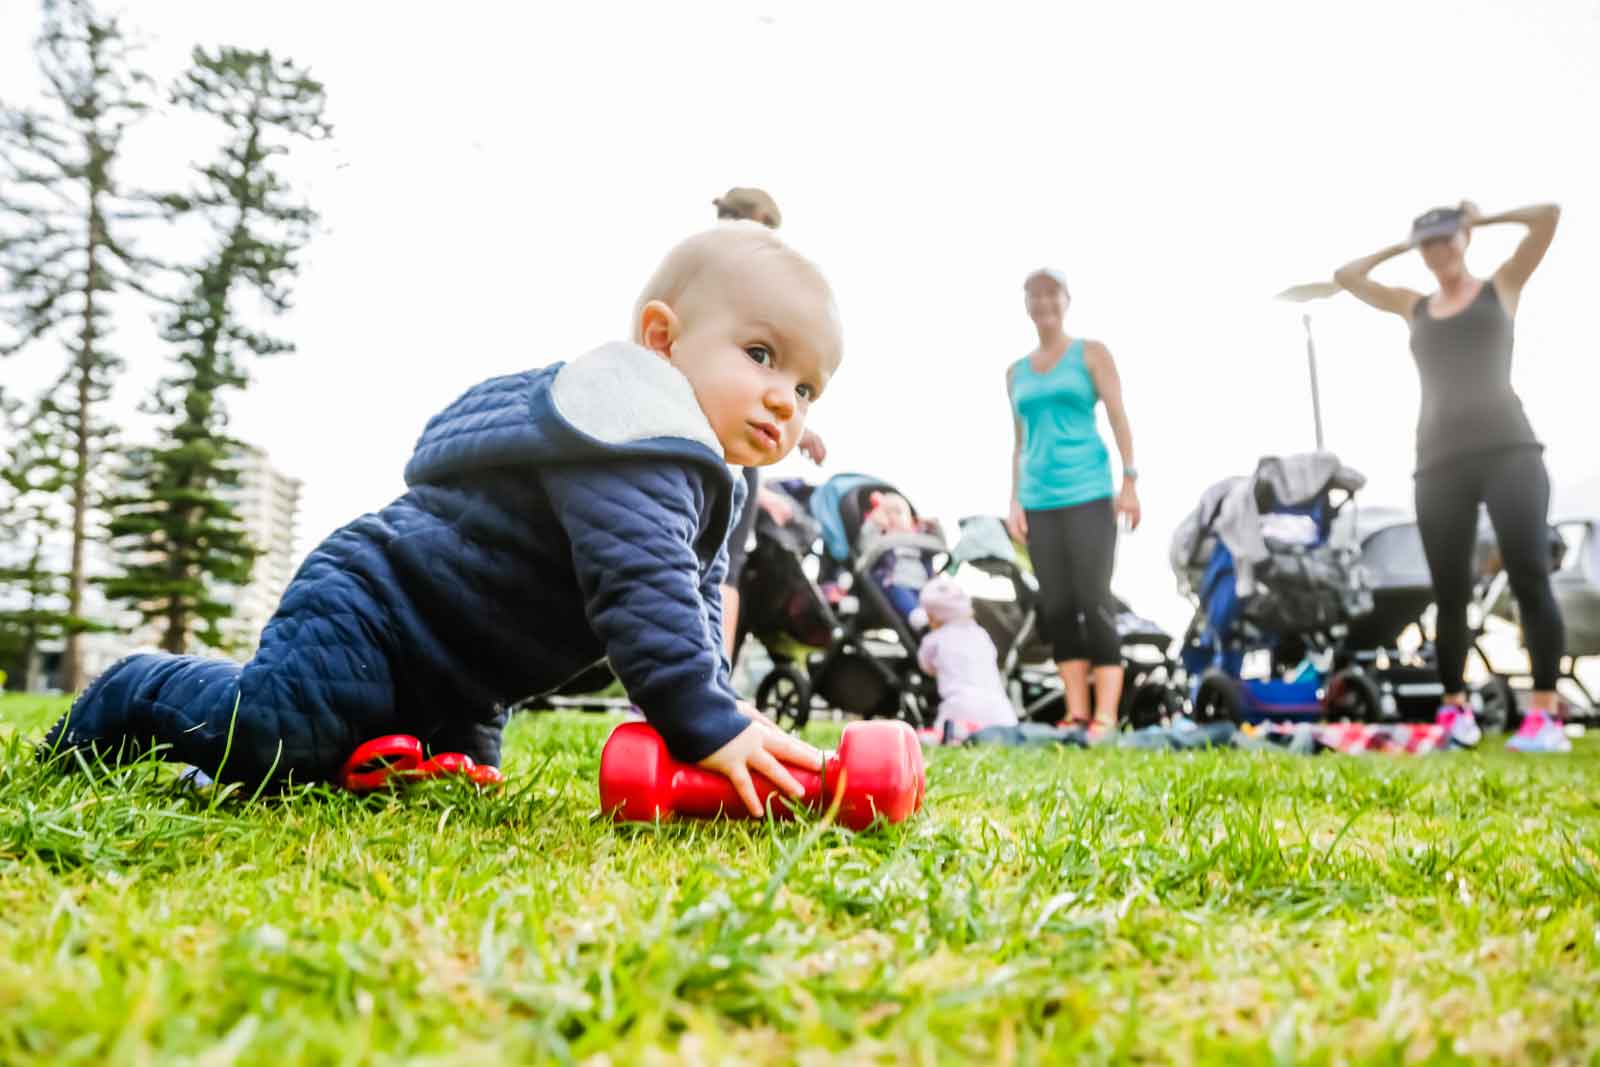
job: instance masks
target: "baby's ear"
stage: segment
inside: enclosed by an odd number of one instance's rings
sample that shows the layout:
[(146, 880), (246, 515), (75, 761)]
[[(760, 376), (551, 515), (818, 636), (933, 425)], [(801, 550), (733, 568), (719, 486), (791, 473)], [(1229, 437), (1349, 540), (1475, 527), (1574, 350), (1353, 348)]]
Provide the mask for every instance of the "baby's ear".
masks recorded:
[(873, 491), (869, 496), (869, 506), (874, 509), (878, 508), (883, 503), (883, 494), (879, 491)]
[(639, 344), (665, 358), (670, 359), (670, 349), (680, 332), (680, 322), (672, 308), (663, 301), (651, 300), (641, 310), (638, 326)]

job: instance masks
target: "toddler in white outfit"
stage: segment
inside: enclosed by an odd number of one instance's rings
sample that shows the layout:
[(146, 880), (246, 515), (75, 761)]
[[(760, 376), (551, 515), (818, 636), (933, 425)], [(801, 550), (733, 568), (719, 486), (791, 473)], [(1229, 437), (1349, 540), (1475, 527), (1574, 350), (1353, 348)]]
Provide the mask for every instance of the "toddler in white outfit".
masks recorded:
[(953, 578), (942, 576), (930, 580), (921, 590), (919, 600), (930, 629), (919, 645), (918, 661), (922, 670), (937, 680), (941, 704), (933, 728), (942, 735), (947, 721), (953, 722), (962, 733), (990, 726), (1015, 726), (1018, 722), (998, 669), (996, 648), (985, 630), (976, 622), (970, 597)]

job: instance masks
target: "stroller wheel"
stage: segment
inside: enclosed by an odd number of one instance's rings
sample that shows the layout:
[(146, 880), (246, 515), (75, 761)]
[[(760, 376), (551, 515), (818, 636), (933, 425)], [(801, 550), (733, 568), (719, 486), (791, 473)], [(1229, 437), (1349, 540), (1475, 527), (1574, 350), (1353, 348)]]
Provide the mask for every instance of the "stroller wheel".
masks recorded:
[(1238, 681), (1221, 671), (1209, 670), (1201, 677), (1193, 703), (1192, 719), (1200, 724), (1225, 721), (1237, 722), (1241, 721), (1243, 709), (1243, 695)]
[(1136, 730), (1163, 725), (1174, 715), (1182, 711), (1182, 699), (1171, 687), (1158, 681), (1145, 681), (1138, 684), (1125, 703), (1121, 719), (1130, 728)]
[(1513, 687), (1504, 675), (1494, 674), (1476, 693), (1478, 706), (1476, 716), (1482, 729), (1487, 732), (1512, 733), (1520, 727), (1522, 715)]
[(899, 712), (899, 718), (908, 723), (915, 729), (931, 726), (935, 717), (932, 703), (923, 687), (915, 684), (907, 687), (902, 696)]
[(796, 668), (788, 665), (778, 665), (759, 684), (755, 697), (757, 708), (788, 730), (798, 730), (808, 723), (811, 711), (811, 686), (808, 678)]
[(1383, 717), (1381, 693), (1376, 682), (1360, 669), (1347, 668), (1336, 672), (1329, 678), (1324, 703), (1327, 718), (1337, 721), (1364, 722), (1379, 722)]

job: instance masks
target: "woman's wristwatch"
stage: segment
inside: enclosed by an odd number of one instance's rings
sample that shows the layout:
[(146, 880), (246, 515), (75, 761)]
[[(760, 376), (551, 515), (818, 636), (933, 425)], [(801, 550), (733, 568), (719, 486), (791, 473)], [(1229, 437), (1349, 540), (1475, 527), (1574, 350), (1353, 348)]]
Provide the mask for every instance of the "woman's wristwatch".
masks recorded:
[(1125, 480), (1137, 480), (1138, 476), (1138, 470), (1135, 466), (1124, 466), (1122, 473)]

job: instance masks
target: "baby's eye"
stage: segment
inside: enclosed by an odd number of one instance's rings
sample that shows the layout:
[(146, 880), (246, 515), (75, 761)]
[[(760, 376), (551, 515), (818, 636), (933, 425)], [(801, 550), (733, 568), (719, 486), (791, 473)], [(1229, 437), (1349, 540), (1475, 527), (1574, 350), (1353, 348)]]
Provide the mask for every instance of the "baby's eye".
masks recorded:
[(803, 401), (810, 402), (815, 398), (816, 392), (815, 388), (807, 384), (799, 384), (796, 388), (796, 393)]
[(773, 355), (770, 349), (763, 345), (752, 345), (746, 347), (745, 351), (753, 361), (762, 366), (769, 366), (773, 361)]

